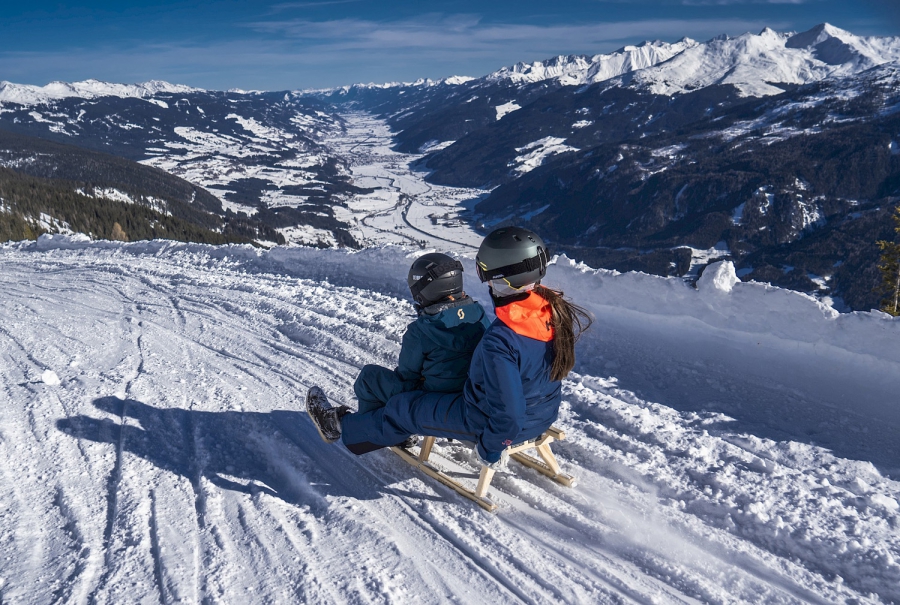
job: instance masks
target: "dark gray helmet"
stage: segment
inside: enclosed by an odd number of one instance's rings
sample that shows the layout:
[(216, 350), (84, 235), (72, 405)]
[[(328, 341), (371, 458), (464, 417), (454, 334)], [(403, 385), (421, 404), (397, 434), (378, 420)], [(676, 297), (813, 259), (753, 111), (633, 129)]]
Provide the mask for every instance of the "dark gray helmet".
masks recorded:
[(439, 253), (428, 253), (416, 259), (413, 263), (408, 274), (408, 284), (414, 301), (421, 306), (427, 306), (450, 296), (461, 294), (463, 290), (463, 267), (460, 262), (445, 254)]
[(495, 230), (485, 237), (476, 255), (476, 265), (479, 277), (482, 282), (493, 280), (504, 280), (511, 288), (520, 288), (532, 283), (538, 283), (545, 276), (548, 259), (547, 249), (542, 239), (532, 231), (518, 227), (504, 227)]

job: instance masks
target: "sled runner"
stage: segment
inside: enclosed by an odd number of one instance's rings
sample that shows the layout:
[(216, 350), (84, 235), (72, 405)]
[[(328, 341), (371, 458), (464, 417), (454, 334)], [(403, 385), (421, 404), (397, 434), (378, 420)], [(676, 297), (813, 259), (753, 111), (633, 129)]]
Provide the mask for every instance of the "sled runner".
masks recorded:
[[(494, 512), (499, 506), (487, 497), (487, 492), (495, 471), (487, 466), (482, 466), (475, 490), (471, 489), (430, 463), (429, 459), (436, 437), (428, 436), (423, 439), (417, 454), (411, 450), (400, 446), (395, 446), (390, 449), (412, 465), (420, 469), (428, 475), (473, 501), (486, 510)], [(565, 433), (556, 427), (551, 427), (536, 439), (506, 448), (506, 452), (511, 459), (536, 470), (560, 484), (570, 487), (575, 485), (575, 478), (562, 472), (558, 463), (550, 448), (550, 444), (555, 440), (565, 440)], [(523, 453), (532, 449), (536, 450), (539, 458)]]

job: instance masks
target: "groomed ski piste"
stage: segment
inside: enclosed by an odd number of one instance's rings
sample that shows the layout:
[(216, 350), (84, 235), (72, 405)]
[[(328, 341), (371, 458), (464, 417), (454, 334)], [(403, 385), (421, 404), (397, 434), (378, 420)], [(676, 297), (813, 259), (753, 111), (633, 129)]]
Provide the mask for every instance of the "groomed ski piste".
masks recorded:
[[(728, 261), (710, 266), (694, 288), (680, 280), (591, 269), (558, 257), (544, 280), (593, 312), (596, 324), (580, 343), (577, 370), (565, 382), (559, 425), (568, 435), (553, 451), (579, 485), (568, 489), (520, 465), (494, 478), (490, 494), (501, 508), (491, 515), (385, 450), (359, 457), (322, 442), (302, 407), (306, 388), (320, 384), (334, 401), (354, 406), (351, 385), (363, 363), (394, 365), (404, 327), (414, 317), (404, 278), (417, 249), (387, 246), (358, 251), (197, 245), (158, 241), (121, 244), (60, 235), (0, 246), (0, 603), (887, 603), (900, 601), (900, 321), (877, 312), (842, 314), (804, 295), (754, 283), (737, 283)], [(477, 471), (471, 451), (438, 441), (433, 459)], [(464, 258), (467, 292), (489, 303), (469, 258)]]

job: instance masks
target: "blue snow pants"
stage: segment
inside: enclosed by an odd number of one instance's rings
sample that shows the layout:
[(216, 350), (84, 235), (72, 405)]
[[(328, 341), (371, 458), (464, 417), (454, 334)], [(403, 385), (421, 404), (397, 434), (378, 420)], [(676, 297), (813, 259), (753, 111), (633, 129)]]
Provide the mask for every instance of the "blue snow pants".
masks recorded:
[(417, 385), (414, 381), (403, 381), (396, 371), (378, 365), (368, 364), (363, 367), (354, 384), (354, 390), (358, 403), (358, 413), (364, 413), (369, 412), (384, 406), (394, 395), (413, 390)]
[(427, 435), (466, 441), (476, 441), (488, 419), (478, 409), (467, 405), (463, 393), (444, 393), (417, 390), (398, 394), (389, 399), (385, 406), (363, 413), (349, 413), (342, 418), (342, 441), (351, 452), (359, 455), (385, 447), (397, 445), (413, 434)]

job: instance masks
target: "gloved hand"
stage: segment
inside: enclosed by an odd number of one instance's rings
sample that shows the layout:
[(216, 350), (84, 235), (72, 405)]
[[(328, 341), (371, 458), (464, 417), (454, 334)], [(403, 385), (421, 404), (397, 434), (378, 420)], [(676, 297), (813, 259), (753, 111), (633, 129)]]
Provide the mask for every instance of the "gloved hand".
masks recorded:
[(508, 459), (509, 457), (508, 452), (505, 450), (501, 452), (500, 459), (495, 462), (489, 462), (485, 460), (480, 446), (476, 448), (476, 453), (480, 463), (485, 466), (489, 467), (493, 470), (502, 472), (507, 470)]

